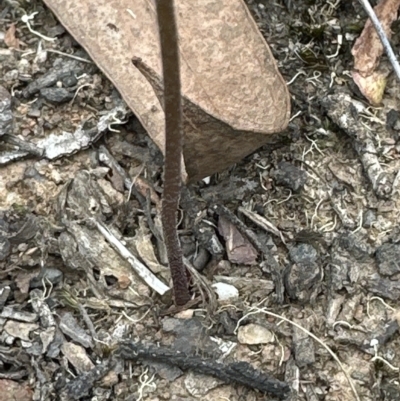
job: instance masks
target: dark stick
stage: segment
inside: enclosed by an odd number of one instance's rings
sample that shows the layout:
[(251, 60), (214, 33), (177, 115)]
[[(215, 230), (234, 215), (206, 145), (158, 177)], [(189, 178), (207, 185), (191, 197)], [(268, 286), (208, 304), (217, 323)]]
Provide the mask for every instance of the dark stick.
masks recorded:
[(162, 222), (164, 238), (173, 284), (175, 301), (176, 305), (183, 305), (190, 300), (186, 271), (182, 257), (182, 252), (177, 232), (177, 218), (176, 214), (179, 202), (181, 183), (182, 135), (181, 96), (180, 91), (180, 77), (178, 39), (173, 0), (157, 0), (156, 3), (163, 69), (164, 90), (165, 134), (165, 153), (164, 186), (162, 201)]
[(199, 373), (213, 376), (227, 383), (237, 383), (260, 391), (264, 393), (268, 393), (282, 399), (286, 397), (290, 391), (289, 384), (278, 380), (264, 372), (255, 369), (249, 364), (245, 362), (236, 362), (228, 364), (223, 363), (210, 359), (205, 359), (195, 355), (189, 355), (163, 347), (158, 347), (154, 345), (143, 345), (139, 343), (131, 342), (125, 342), (119, 345), (116, 355), (128, 360), (146, 361), (161, 362), (178, 367), (183, 370), (192, 370)]

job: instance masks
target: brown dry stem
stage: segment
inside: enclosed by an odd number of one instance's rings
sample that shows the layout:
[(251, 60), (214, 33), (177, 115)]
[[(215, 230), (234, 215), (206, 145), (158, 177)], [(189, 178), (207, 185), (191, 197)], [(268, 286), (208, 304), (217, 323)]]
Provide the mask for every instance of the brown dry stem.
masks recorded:
[(165, 157), (164, 180), (164, 189), (162, 203), (162, 221), (164, 237), (173, 284), (176, 305), (183, 305), (190, 300), (186, 270), (183, 263), (182, 252), (176, 228), (177, 223), (176, 212), (178, 207), (181, 187), (182, 130), (182, 122), (178, 40), (174, 9), (174, 2), (169, 0), (158, 0), (156, 3), (158, 24), (159, 28), (164, 80), (164, 103), (166, 132), (165, 137)]

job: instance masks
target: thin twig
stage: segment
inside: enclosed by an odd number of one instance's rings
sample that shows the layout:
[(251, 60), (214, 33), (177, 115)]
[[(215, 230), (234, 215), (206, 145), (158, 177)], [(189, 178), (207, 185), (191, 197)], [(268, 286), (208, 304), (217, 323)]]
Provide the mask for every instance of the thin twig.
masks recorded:
[(288, 383), (278, 380), (264, 371), (255, 370), (251, 365), (246, 362), (235, 362), (227, 364), (211, 359), (207, 359), (201, 358), (195, 355), (189, 355), (161, 346), (160, 347), (150, 344), (146, 345), (131, 341), (126, 341), (120, 343), (115, 355), (127, 360), (148, 361), (166, 363), (184, 370), (191, 370), (203, 374), (215, 377), (227, 383), (237, 383), (265, 393), (273, 394), (280, 399), (286, 398), (290, 392), (290, 388)]
[(150, 271), (114, 236), (104, 224), (94, 219), (92, 221), (96, 226), (99, 231), (107, 240), (114, 249), (118, 251), (121, 256), (128, 261), (139, 277), (140, 277), (155, 291), (162, 296), (170, 289), (161, 281)]

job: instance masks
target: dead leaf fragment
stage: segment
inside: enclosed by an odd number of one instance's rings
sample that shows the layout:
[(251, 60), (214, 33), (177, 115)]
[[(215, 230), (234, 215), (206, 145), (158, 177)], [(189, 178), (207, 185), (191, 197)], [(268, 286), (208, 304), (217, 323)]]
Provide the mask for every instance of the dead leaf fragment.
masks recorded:
[(17, 39), (15, 35), (16, 31), (16, 25), (12, 23), (6, 32), (4, 38), (4, 42), (9, 48), (13, 48), (18, 50), (20, 47), (20, 43), (18, 37)]
[[(370, 19), (368, 19), (362, 33), (355, 43), (352, 49), (352, 54), (354, 57), (354, 69), (363, 75), (369, 75), (376, 69), (383, 51), (383, 47), (378, 35)], [(374, 9), (375, 13), (381, 24), (389, 40), (392, 34), (390, 28), (393, 21), (397, 20), (397, 12), (400, 5), (400, 0), (382, 0)]]
[(352, 72), (352, 76), (354, 81), (362, 93), (368, 100), (372, 105), (378, 105), (381, 103), (386, 85), (387, 81), (386, 77), (388, 74), (383, 73), (381, 70), (377, 70), (365, 77), (359, 73), (355, 71)]
[(258, 256), (257, 252), (248, 240), (239, 232), (235, 226), (226, 219), (221, 216), (218, 223), (218, 226), (220, 233), (224, 238), (226, 242), (226, 247), (228, 258), (232, 263), (242, 264), (249, 265), (255, 264)]
[[(268, 134), (280, 132), (286, 128), (290, 113), (290, 99), (286, 85), (278, 70), (271, 52), (250, 14), (243, 0), (227, 0), (193, 1), (177, 0), (175, 4), (178, 23), (182, 87), (182, 94), (190, 103), (195, 111), (189, 115), (184, 131), (184, 159), (190, 180), (199, 179), (223, 169), (239, 160), (272, 139)], [(132, 63), (132, 58), (139, 58), (155, 72), (157, 76), (161, 77), (161, 62), (154, 0), (86, 0), (82, 2), (72, 2), (65, 0), (44, 0), (64, 26), (87, 51), (99, 67), (116, 86), (126, 102), (136, 115), (160, 149), (164, 151), (164, 113), (161, 104), (148, 80)], [(200, 115), (208, 116), (208, 126), (202, 125), (203, 119), (193, 125), (189, 124)]]
[[(373, 105), (377, 105), (381, 102), (386, 83), (387, 71), (379, 69), (379, 64), (383, 51), (383, 47), (375, 28), (369, 18), (362, 33), (355, 43), (352, 49), (352, 54), (354, 57), (354, 65), (353, 78), (362, 93)], [(375, 13), (381, 24), (389, 40), (392, 34), (390, 28), (392, 23), (397, 19), (397, 15), (400, 4), (400, 0), (382, 0), (374, 9)]]

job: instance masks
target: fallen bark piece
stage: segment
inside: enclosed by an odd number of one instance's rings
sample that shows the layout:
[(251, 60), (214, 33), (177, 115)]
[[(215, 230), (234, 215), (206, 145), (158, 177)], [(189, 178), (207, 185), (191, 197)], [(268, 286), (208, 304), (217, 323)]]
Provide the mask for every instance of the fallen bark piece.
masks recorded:
[(62, 345), (61, 349), (64, 355), (72, 366), (80, 373), (86, 373), (90, 371), (95, 367), (93, 363), (88, 356), (85, 350), (82, 346), (75, 344), (71, 342), (66, 342)]
[[(366, 127), (361, 118), (361, 113), (365, 112), (366, 108), (362, 103), (354, 99), (349, 95), (345, 93), (328, 95), (323, 101), (322, 104), (328, 115), (331, 120), (342, 129), (352, 138), (354, 147), (377, 196), (383, 200), (389, 198), (392, 192), (392, 179), (389, 173), (383, 167), (380, 163), (378, 155), (378, 151), (375, 145), (375, 140), (371, 133), (374, 131)], [(352, 230), (355, 224), (351, 218), (345, 217), (344, 211), (337, 210), (344, 224)]]
[[(184, 161), (190, 180), (196, 180), (221, 170), (236, 162), (256, 149), (274, 139), (270, 134), (283, 131), (288, 123), (290, 112), (290, 100), (287, 88), (268, 46), (260, 33), (243, 0), (185, 1), (176, 1), (182, 83), (182, 95), (193, 105), (184, 130)], [(99, 67), (113, 83), (160, 149), (164, 151), (164, 111), (149, 81), (132, 63), (132, 58), (140, 58), (159, 78), (161, 74), (160, 52), (154, 0), (88, 0), (72, 3), (65, 0), (44, 0), (71, 34), (87, 51)], [(208, 118), (208, 124), (202, 127), (203, 116)]]
[(194, 355), (189, 355), (163, 347), (158, 347), (154, 345), (144, 345), (129, 341), (120, 344), (115, 354), (124, 359), (131, 360), (161, 362), (178, 367), (183, 370), (192, 370), (199, 373), (210, 375), (228, 383), (238, 383), (247, 387), (271, 394), (281, 399), (285, 398), (289, 394), (290, 389), (287, 383), (280, 381), (265, 373), (254, 369), (251, 365), (245, 362), (236, 362), (228, 364), (224, 364), (211, 359), (204, 359)]
[(61, 393), (61, 400), (79, 400), (88, 395), (90, 391), (93, 387), (95, 383), (105, 376), (114, 366), (107, 361), (106, 362), (99, 364), (89, 371), (82, 374), (78, 376), (69, 382), (67, 384)]

